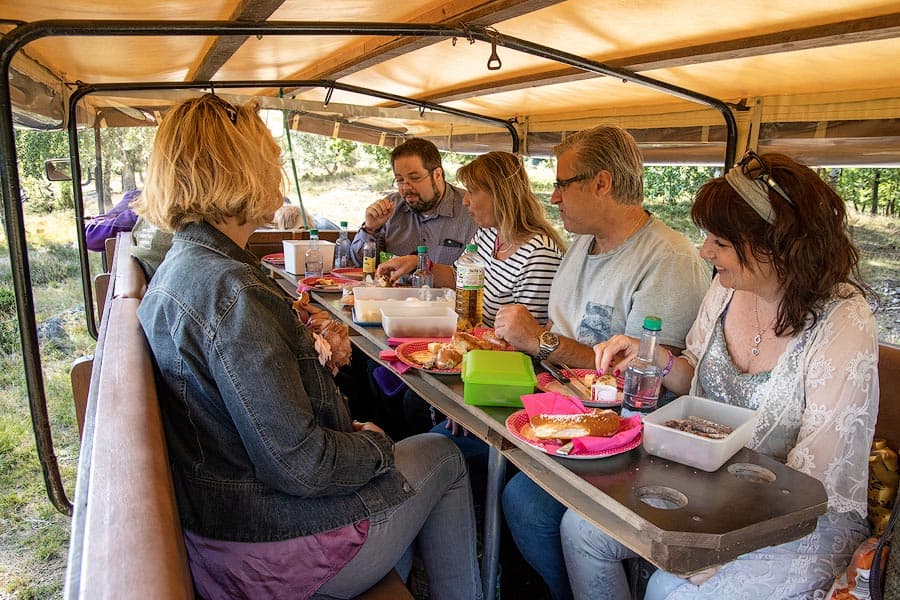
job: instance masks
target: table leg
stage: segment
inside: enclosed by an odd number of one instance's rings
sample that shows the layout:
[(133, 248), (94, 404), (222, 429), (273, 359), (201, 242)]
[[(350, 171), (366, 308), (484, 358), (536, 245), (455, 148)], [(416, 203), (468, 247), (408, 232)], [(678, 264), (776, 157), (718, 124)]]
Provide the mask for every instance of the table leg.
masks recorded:
[(501, 488), (505, 475), (506, 459), (496, 446), (490, 445), (489, 450), (488, 461), (483, 540), (482, 578), (484, 599), (489, 600), (500, 597), (496, 591), (497, 585), (499, 561), (500, 526), (501, 513), (500, 504)]

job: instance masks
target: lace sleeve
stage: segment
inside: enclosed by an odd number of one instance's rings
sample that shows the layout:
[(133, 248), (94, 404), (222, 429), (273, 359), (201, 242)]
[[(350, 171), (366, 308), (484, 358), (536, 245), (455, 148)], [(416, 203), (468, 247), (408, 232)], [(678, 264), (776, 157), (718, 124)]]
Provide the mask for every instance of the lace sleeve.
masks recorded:
[(839, 512), (857, 511), (863, 518), (866, 514), (866, 497), (868, 477), (868, 456), (873, 436), (878, 409), (877, 342), (877, 327), (868, 305), (860, 296), (839, 302), (824, 318), (810, 344), (804, 360), (802, 382), (805, 401), (797, 442), (788, 454), (787, 464), (822, 481), (828, 494), (830, 509)]

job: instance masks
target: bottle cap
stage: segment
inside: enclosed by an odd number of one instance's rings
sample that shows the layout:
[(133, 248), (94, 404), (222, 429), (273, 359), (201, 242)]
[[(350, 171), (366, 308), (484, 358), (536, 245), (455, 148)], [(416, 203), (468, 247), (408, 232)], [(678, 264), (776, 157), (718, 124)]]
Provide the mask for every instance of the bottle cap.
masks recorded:
[(427, 253), (428, 251), (428, 247), (424, 245), (419, 245), (417, 248), (417, 252), (421, 254), (422, 253)]
[(316, 229), (310, 229), (309, 232), (310, 236), (318, 236), (318, 230)]
[(340, 227), (343, 228), (347, 228), (348, 226), (348, 222), (346, 221), (340, 221)]
[(470, 252), (474, 252), (477, 251), (477, 245), (473, 243), (470, 243), (466, 245), (466, 251)]
[(653, 331), (661, 331), (661, 318), (654, 316), (648, 316), (644, 318), (643, 326), (644, 328)]

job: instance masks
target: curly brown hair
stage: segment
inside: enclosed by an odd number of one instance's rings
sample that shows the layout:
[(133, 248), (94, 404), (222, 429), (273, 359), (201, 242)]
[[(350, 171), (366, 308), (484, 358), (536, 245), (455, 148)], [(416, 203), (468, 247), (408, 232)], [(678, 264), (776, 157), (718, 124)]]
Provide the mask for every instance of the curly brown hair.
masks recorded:
[(782, 154), (770, 153), (762, 156), (770, 174), (792, 200), (793, 206), (772, 189), (767, 192), (775, 213), (775, 221), (771, 225), (758, 215), (727, 182), (724, 176), (707, 181), (696, 194), (690, 217), (698, 227), (727, 240), (733, 245), (739, 261), (744, 268), (754, 269), (750, 259), (771, 264), (784, 290), (775, 327), (776, 335), (790, 334), (794, 335), (816, 323), (818, 311), (832, 296), (847, 297), (860, 292), (872, 303), (875, 293), (863, 282), (859, 272), (859, 252), (851, 240), (844, 202), (836, 192), (811, 169)]

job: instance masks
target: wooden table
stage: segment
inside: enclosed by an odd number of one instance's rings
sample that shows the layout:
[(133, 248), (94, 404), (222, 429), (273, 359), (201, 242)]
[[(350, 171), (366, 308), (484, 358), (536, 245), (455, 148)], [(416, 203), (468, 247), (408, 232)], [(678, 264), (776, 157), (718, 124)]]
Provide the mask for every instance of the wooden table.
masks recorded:
[[(485, 524), (484, 590), (494, 590), (498, 555), (500, 496), (505, 459), (510, 461), (559, 501), (575, 510), (659, 568), (684, 576), (733, 559), (743, 553), (796, 539), (812, 531), (827, 507), (827, 498), (823, 485), (818, 480), (744, 447), (717, 472), (709, 473), (647, 454), (642, 447), (620, 455), (594, 460), (577, 460), (547, 455), (513, 436), (505, 427), (505, 420), (514, 409), (470, 406), (463, 403), (463, 383), (458, 375), (435, 375), (412, 369), (400, 377), (411, 389), (453, 420), (490, 445)], [(352, 343), (378, 361), (379, 351), (388, 347), (385, 334), (380, 327), (364, 327), (354, 323), (350, 312), (339, 304), (339, 294), (312, 294), (313, 299), (350, 327)], [(285, 289), (296, 294), (296, 277), (269, 266)]]

